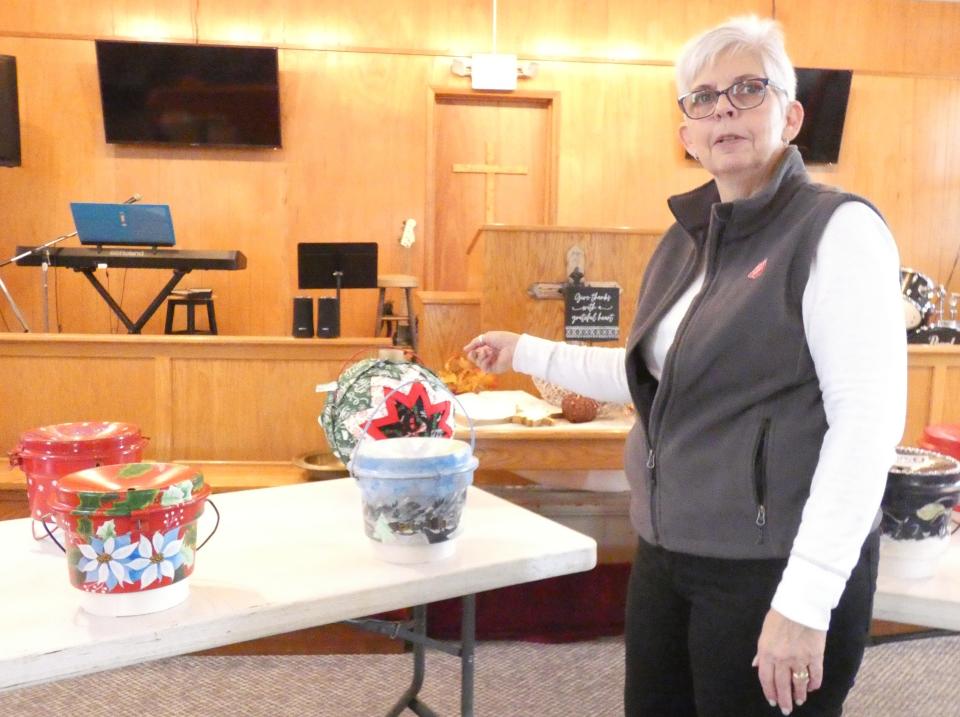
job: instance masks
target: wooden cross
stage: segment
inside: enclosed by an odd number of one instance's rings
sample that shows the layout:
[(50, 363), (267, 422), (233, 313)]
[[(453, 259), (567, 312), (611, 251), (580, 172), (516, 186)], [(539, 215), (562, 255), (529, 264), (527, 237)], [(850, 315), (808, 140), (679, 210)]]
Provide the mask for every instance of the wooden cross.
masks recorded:
[(488, 141), (485, 145), (485, 164), (453, 164), (453, 173), (476, 173), (485, 175), (485, 223), (489, 224), (494, 222), (495, 174), (528, 174), (528, 167), (517, 165), (507, 166), (494, 164), (493, 147)]

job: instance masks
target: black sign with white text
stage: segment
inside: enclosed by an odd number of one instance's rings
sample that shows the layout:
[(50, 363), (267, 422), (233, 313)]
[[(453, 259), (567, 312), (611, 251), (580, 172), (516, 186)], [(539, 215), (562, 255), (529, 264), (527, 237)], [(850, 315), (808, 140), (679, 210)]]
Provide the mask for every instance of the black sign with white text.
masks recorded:
[(619, 339), (619, 309), (620, 291), (619, 287), (597, 287), (573, 284), (567, 286), (564, 291), (565, 307), (564, 336), (565, 340), (584, 340), (615, 341)]

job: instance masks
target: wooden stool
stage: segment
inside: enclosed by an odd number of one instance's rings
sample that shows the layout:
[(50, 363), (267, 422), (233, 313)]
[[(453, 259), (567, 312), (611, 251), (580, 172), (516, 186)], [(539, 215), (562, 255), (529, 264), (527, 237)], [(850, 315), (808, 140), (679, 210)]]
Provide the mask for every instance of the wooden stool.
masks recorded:
[[(164, 334), (209, 334), (214, 335), (218, 334), (213, 300), (214, 296), (201, 297), (171, 298), (167, 299), (167, 307)], [(173, 323), (176, 306), (185, 306), (187, 311), (186, 320), (186, 329), (173, 331)], [(195, 312), (197, 306), (206, 306), (208, 330), (203, 331), (197, 330), (195, 320)]]
[[(414, 275), (392, 274), (378, 275), (377, 284), (378, 288), (378, 298), (375, 331), (374, 336), (380, 336), (382, 331), (387, 327), (387, 335), (391, 335), (389, 328), (390, 322), (394, 324), (393, 334), (396, 341), (401, 323), (409, 327), (410, 345), (414, 352), (417, 352), (418, 341), (416, 319), (413, 315), (412, 292), (418, 285), (417, 279)], [(386, 290), (390, 288), (402, 288), (404, 292), (405, 305), (402, 313), (390, 314), (384, 314), (384, 307)]]

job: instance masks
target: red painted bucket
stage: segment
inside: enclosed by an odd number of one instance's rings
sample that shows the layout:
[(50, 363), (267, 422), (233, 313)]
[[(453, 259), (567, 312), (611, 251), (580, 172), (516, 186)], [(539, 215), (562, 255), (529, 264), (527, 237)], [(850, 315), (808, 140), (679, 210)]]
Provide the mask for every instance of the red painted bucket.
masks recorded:
[[(960, 424), (935, 424), (925, 427), (920, 443), (920, 447), (929, 450), (944, 454), (960, 460)], [(960, 503), (953, 509), (960, 513)]]
[(938, 424), (928, 426), (924, 429), (921, 441), (921, 447), (951, 456), (960, 460), (960, 424)]
[(70, 581), (81, 593), (81, 606), (90, 613), (113, 616), (142, 614), (165, 609), (184, 601), (188, 595), (188, 578), (193, 570), (197, 545), (197, 524), (210, 491), (200, 472), (190, 466), (162, 463), (135, 463), (91, 468), (61, 477), (51, 508), (59, 526), (63, 529)]
[(27, 478), (27, 491), (31, 517), (42, 522), (51, 516), (50, 505), (56, 492), (59, 479), (70, 473), (102, 465), (140, 462), (147, 440), (141, 434), (139, 427), (129, 423), (107, 422), (76, 422), (51, 425), (33, 429), (21, 434), (17, 447), (8, 453), (11, 466), (21, 466)]

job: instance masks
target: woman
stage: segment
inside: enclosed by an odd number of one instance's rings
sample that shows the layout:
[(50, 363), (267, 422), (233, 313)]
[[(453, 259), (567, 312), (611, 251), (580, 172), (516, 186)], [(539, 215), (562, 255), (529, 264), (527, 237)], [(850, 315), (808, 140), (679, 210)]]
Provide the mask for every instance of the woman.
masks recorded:
[(877, 211), (864, 199), (810, 182), (793, 140), (801, 127), (804, 109), (795, 100), (795, 76), (777, 23), (752, 17), (732, 20), (690, 41), (677, 62), (681, 142), (713, 177), (710, 183), (667, 200), (677, 222), (664, 235), (646, 271), (626, 349), (578, 347), (505, 332), (487, 332), (464, 347), (479, 368), (497, 373), (513, 368), (604, 401), (633, 401), (639, 417), (626, 443), (625, 464), (631, 487), (631, 519), (639, 537), (627, 598), (625, 713), (645, 717), (743, 717), (775, 714), (838, 715), (859, 667), (869, 629), (878, 555), (878, 508), (905, 414), (906, 358), (896, 244)]

